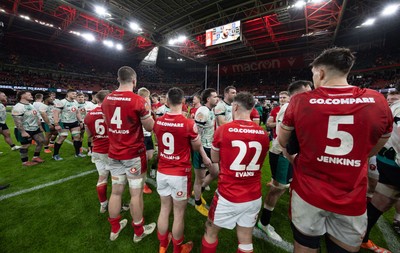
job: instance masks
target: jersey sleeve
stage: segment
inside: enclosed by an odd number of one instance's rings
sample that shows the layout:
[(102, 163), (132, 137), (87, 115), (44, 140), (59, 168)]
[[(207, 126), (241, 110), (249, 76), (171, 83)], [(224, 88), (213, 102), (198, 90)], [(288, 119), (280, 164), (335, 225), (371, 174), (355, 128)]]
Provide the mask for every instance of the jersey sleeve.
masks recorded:
[(23, 106), (20, 105), (22, 104), (18, 104), (14, 106), (12, 110), (12, 115), (15, 116), (23, 116), (25, 111)]
[(62, 110), (65, 105), (66, 101), (67, 100), (62, 99), (64, 100), (58, 100), (55, 104), (54, 108), (58, 110)]
[(258, 112), (254, 107), (251, 112), (250, 117), (252, 120), (257, 119), (261, 118), (260, 117), (259, 113)]
[(142, 97), (139, 103), (140, 106), (139, 111), (139, 115), (141, 119), (142, 120), (146, 119), (151, 116), (151, 108), (150, 106)]
[(40, 104), (38, 109), (40, 113), (41, 112), (46, 113), (47, 111), (48, 106), (42, 103), (43, 104)]
[(295, 126), (294, 117), (296, 113), (295, 110), (297, 107), (297, 101), (299, 100), (295, 99), (299, 97), (300, 96), (295, 96), (290, 102), (284, 114), (284, 116), (282, 122), (280, 126), (284, 129), (290, 131), (294, 130)]
[(214, 110), (215, 116), (224, 116), (226, 113), (226, 109), (223, 103), (224, 102), (219, 102), (215, 108)]
[(217, 128), (217, 130), (216, 130), (214, 135), (214, 139), (212, 143), (212, 149), (215, 151), (219, 152), (221, 146), (222, 140), (222, 132), (224, 128), (224, 126), (220, 126), (222, 127)]
[(203, 129), (207, 122), (209, 110), (204, 110), (203, 111), (204, 107), (200, 107), (196, 112), (195, 117), (195, 121), (198, 127)]
[(188, 127), (187, 131), (188, 135), (191, 140), (192, 141), (196, 141), (199, 137), (198, 130), (197, 126), (193, 120), (188, 120)]

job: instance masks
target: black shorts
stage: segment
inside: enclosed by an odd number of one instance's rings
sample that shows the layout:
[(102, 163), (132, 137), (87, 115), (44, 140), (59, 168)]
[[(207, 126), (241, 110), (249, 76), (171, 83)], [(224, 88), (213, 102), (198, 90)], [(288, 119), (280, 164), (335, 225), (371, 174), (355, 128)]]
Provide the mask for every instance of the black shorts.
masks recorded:
[(37, 134), (40, 134), (41, 132), (40, 128), (39, 128), (35, 131), (25, 131), (31, 136), (29, 137), (22, 137), (21, 133), (20, 132), (16, 127), (14, 130), (14, 132), (15, 136), (18, 141), (23, 145), (27, 144), (31, 144), (33, 139), (33, 136)]
[(377, 155), (377, 166), (379, 173), (379, 182), (386, 185), (391, 185), (400, 188), (400, 168), (394, 161), (380, 155)]
[(10, 129), (8, 128), (7, 124), (3, 123), (5, 124), (0, 123), (0, 130), (6, 130)]
[(71, 123), (63, 123), (62, 121), (62, 128), (65, 129), (71, 130), (71, 129), (75, 128), (80, 127), (80, 125), (78, 121)]
[(154, 146), (153, 141), (151, 136), (146, 136), (145, 135), (144, 140), (146, 151), (153, 150), (154, 150)]

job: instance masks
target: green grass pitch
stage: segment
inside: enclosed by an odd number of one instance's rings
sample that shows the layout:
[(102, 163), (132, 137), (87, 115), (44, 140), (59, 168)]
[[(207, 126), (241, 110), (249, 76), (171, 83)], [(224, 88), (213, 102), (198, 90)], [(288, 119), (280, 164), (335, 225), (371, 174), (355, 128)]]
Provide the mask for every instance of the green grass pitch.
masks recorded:
[[(132, 252), (151, 253), (158, 252), (158, 240), (155, 232), (136, 245), (132, 242), (133, 230), (129, 225), (122, 231), (118, 239), (113, 242), (109, 241), (110, 226), (107, 220), (107, 214), (100, 214), (96, 191), (97, 171), (78, 178), (6, 199), (0, 201), (0, 252), (92, 252)], [(51, 154), (41, 153), (41, 157), (47, 161), (43, 164), (26, 168), (22, 167), (18, 151), (11, 151), (1, 136), (0, 138), (0, 166), (0, 184), (10, 183), (11, 187), (5, 190), (0, 191), (0, 197), (9, 194), (62, 179), (85, 172), (95, 170), (95, 166), (90, 161), (89, 157), (79, 159), (74, 157), (73, 146), (67, 143), (63, 144), (60, 154), (65, 160), (58, 162), (51, 160)], [(201, 216), (192, 206), (188, 205), (185, 221), (185, 241), (191, 240), (195, 243), (193, 252), (200, 252), (201, 240), (204, 230), (205, 217)], [(293, 243), (288, 216), (288, 206), (289, 196), (286, 192), (278, 203), (273, 214), (271, 223), (279, 234), (288, 242)], [(152, 186), (153, 194), (144, 196), (145, 209), (144, 214), (146, 223), (157, 221), (160, 205), (160, 201), (155, 189)], [(217, 252), (236, 252), (237, 242), (235, 231), (222, 230), (219, 236), (219, 244)], [(254, 238), (254, 252), (271, 252), (282, 253), (286, 251), (263, 240)], [(388, 246), (379, 229), (375, 228), (371, 236), (375, 243), (383, 247)], [(269, 165), (266, 161), (263, 167), (263, 196), (267, 190), (265, 185), (270, 179)], [(209, 204), (217, 183), (213, 183), (211, 192), (205, 192), (205, 198)], [(6, 122), (12, 131), (14, 125), (9, 114)], [(384, 218), (391, 223), (393, 215), (393, 209)], [(130, 213), (124, 212), (121, 216), (131, 221)], [(130, 199), (126, 191), (123, 199)], [(31, 159), (33, 152), (32, 147), (29, 152)], [(171, 245), (168, 252), (172, 252)]]

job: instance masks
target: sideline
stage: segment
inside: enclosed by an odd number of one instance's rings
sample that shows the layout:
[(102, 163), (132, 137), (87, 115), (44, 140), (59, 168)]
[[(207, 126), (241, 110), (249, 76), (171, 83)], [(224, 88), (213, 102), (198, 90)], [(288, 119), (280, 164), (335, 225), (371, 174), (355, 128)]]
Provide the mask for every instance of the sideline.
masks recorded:
[(40, 185), (30, 188), (22, 190), (12, 193), (0, 196), (0, 201), (24, 194), (30, 192), (38, 190), (46, 187), (55, 185), (60, 184), (67, 181), (77, 178), (85, 176), (92, 173), (97, 172), (97, 170), (90, 170), (92, 171), (88, 171), (75, 175), (71, 176), (58, 180), (54, 181), (44, 184)]

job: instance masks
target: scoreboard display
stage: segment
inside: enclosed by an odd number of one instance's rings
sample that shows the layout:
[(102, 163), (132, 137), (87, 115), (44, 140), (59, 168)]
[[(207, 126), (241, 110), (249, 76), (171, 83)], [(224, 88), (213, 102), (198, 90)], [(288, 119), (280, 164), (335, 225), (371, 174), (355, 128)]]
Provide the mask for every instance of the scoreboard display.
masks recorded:
[(241, 40), (241, 31), (240, 20), (225, 25), (206, 30), (206, 47), (217, 45), (221, 44), (238, 40)]

